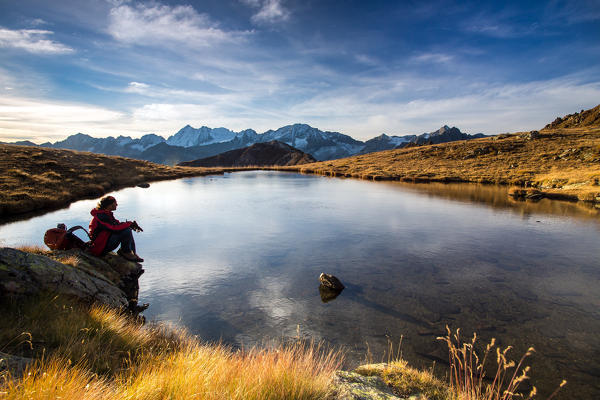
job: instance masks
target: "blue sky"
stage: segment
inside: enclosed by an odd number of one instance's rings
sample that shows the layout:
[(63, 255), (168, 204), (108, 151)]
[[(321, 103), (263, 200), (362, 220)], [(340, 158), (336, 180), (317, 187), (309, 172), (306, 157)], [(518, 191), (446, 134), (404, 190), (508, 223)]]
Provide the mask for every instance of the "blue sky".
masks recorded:
[(323, 130), (338, 131), (362, 140), (384, 133), (391, 135), (417, 134), (432, 131), (447, 123), (469, 133), (483, 132), (488, 134), (541, 128), (556, 117), (600, 104), (600, 0), (564, 1), (339, 1), (317, 0), (217, 0), (195, 1), (60, 0), (0, 0), (0, 140), (55, 141), (80, 131), (96, 137), (126, 135), (137, 137), (150, 132), (169, 137), (185, 125), (253, 129), (260, 132), (300, 121)]

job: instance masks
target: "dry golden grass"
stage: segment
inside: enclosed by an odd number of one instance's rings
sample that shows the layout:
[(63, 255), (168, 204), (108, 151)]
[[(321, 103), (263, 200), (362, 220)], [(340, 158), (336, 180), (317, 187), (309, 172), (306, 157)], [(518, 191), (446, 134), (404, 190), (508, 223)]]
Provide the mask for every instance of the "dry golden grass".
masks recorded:
[[(437, 338), (447, 343), (449, 353), (450, 367), (449, 381), (450, 387), (457, 400), (497, 400), (532, 399), (538, 394), (535, 385), (528, 394), (520, 393), (519, 386), (529, 378), (530, 367), (524, 365), (525, 360), (535, 351), (531, 346), (518, 362), (509, 359), (508, 354), (513, 347), (509, 346), (502, 350), (495, 346), (495, 338), (487, 345), (483, 354), (479, 355), (476, 349), (477, 337), (475, 333), (469, 342), (461, 342), (459, 329), (453, 334), (447, 326), (447, 336)], [(488, 356), (493, 357), (495, 351), (496, 367), (491, 378), (486, 377)], [(557, 388), (546, 400), (549, 400), (555, 396), (559, 389), (567, 383), (563, 380)]]
[(183, 330), (163, 325), (143, 326), (131, 318), (104, 307), (75, 305), (56, 298), (30, 300), (23, 304), (3, 305), (3, 319), (0, 334), (1, 351), (24, 356), (36, 357), (38, 361), (29, 366), (22, 378), (10, 376), (6, 372), (0, 380), (0, 391), (2, 399), (164, 399), (320, 399), (327, 396), (331, 377), (342, 361), (340, 353), (326, 350), (315, 345), (297, 342), (274, 349), (235, 350), (219, 344), (203, 344)]
[(44, 209), (64, 207), (73, 201), (88, 197), (97, 197), (109, 191), (146, 182), (219, 173), (230, 170), (222, 168), (196, 168), (167, 166), (144, 161), (112, 156), (106, 156), (92, 153), (24, 146), (0, 144), (0, 217)]
[(467, 182), (512, 185), (523, 187), (535, 187), (557, 198), (600, 202), (600, 127), (595, 127), (543, 130), (537, 139), (528, 139), (526, 133), (520, 133), (470, 140), (384, 151), (342, 159), (288, 167), (280, 167), (279, 169), (335, 176), (380, 180), (397, 180), (411, 182)]
[(454, 394), (446, 384), (434, 376), (432, 372), (428, 370), (420, 370), (410, 367), (406, 361), (397, 357), (394, 361), (388, 361), (381, 369), (382, 364), (372, 364), (359, 367), (353, 371), (366, 376), (379, 375), (386, 384), (392, 387), (394, 393), (403, 398), (420, 395), (419, 400), (453, 400)]
[[(13, 376), (7, 371), (0, 373), (0, 399), (90, 399), (94, 400), (143, 399), (327, 399), (332, 393), (331, 381), (334, 372), (343, 362), (343, 354), (309, 343), (299, 341), (269, 349), (234, 350), (224, 345), (203, 343), (183, 329), (165, 325), (143, 325), (131, 317), (105, 307), (80, 305), (63, 298), (43, 296), (16, 303), (0, 303), (0, 351), (36, 359), (21, 376)], [(397, 395), (405, 397), (419, 394), (419, 399), (438, 400), (512, 400), (536, 397), (535, 387), (527, 394), (519, 394), (519, 386), (527, 377), (529, 369), (522, 364), (534, 349), (530, 349), (517, 363), (508, 359), (509, 347), (503, 350), (494, 348), (493, 340), (481, 357), (475, 350), (477, 337), (466, 343), (461, 343), (458, 330), (454, 335), (448, 329), (448, 335), (442, 338), (448, 345), (450, 362), (449, 385), (436, 378), (431, 371), (414, 369), (397, 355), (386, 364), (374, 364), (359, 367), (354, 371), (362, 375), (379, 375)], [(485, 376), (488, 369), (486, 362), (494, 358), (497, 364), (490, 377)], [(563, 381), (549, 399), (567, 382)]]

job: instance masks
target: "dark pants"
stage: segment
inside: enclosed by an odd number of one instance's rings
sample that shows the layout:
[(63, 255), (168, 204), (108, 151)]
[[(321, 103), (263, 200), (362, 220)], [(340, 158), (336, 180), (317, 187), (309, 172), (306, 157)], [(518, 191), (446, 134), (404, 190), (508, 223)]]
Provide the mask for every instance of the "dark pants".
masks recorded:
[(121, 251), (127, 252), (131, 251), (135, 253), (135, 243), (133, 237), (131, 228), (127, 228), (119, 232), (111, 233), (104, 250), (104, 254), (114, 250), (121, 244)]

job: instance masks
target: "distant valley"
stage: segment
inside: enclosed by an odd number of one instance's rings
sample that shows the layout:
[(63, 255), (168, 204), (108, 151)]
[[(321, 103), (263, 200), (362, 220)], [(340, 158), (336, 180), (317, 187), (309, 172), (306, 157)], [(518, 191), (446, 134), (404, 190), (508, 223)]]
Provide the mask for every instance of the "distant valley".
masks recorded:
[[(169, 165), (210, 157), (229, 151), (243, 148), (258, 143), (264, 143), (276, 140), (309, 154), (319, 161), (336, 159), (379, 151), (401, 148), (414, 145), (433, 144), (484, 137), (483, 134), (470, 135), (461, 132), (458, 128), (445, 126), (436, 131), (419, 135), (391, 136), (383, 134), (365, 142), (354, 139), (347, 135), (336, 132), (323, 131), (305, 124), (295, 124), (282, 127), (276, 130), (270, 130), (260, 134), (251, 129), (235, 132), (225, 128), (211, 128), (204, 126), (200, 128), (194, 128), (188, 125), (166, 139), (155, 134), (147, 134), (138, 139), (134, 139), (128, 136), (97, 138), (81, 133), (73, 135), (62, 141), (44, 143), (39, 146), (43, 147), (59, 149), (67, 149), (134, 158)], [(33, 142), (26, 141), (13, 144), (38, 146)]]

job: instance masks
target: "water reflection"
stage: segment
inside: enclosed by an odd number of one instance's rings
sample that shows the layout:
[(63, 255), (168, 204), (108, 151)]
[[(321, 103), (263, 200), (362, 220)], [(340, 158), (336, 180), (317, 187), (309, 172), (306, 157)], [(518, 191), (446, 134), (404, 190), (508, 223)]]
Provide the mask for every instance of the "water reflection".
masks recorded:
[[(247, 172), (156, 183), (148, 189), (132, 188), (113, 193), (119, 200), (118, 216), (137, 220), (146, 230), (135, 237), (141, 254), (146, 260), (139, 301), (152, 303), (145, 316), (183, 325), (206, 340), (221, 340), (234, 345), (262, 344), (267, 338), (306, 336), (348, 348), (348, 365), (358, 364), (367, 354), (367, 341), (372, 354), (382, 355), (390, 341), (397, 343), (403, 334), (402, 355), (415, 365), (430, 366), (432, 359), (442, 363), (447, 357), (444, 345), (434, 339), (445, 332), (445, 326), (461, 327), (466, 336), (476, 330), (484, 342), (495, 336), (502, 345), (515, 345), (515, 356), (532, 345), (538, 350), (533, 361), (533, 379), (538, 387), (553, 389), (563, 377), (570, 381), (564, 396), (591, 398), (600, 396), (600, 340), (597, 334), (600, 330), (600, 237), (597, 210), (563, 202), (513, 203), (506, 194), (506, 188), (472, 185), (416, 185), (374, 182), (270, 172)], [(26, 221), (0, 225), (2, 245), (41, 244), (44, 230), (59, 223), (86, 226), (95, 200), (85, 200), (65, 209)], [(335, 300), (324, 303), (317, 289), (322, 270), (338, 276), (347, 288)]]

